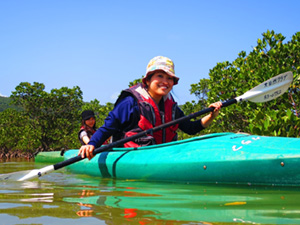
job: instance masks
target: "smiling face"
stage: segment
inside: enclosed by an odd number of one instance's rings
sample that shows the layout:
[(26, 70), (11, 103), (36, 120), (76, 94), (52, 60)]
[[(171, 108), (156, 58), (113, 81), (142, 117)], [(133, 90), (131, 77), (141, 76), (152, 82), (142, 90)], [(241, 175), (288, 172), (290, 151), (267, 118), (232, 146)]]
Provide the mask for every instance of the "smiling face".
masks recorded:
[(95, 119), (96, 118), (92, 117), (87, 120), (85, 120), (85, 124), (90, 127), (92, 128), (95, 124)]
[(159, 70), (154, 73), (149, 80), (146, 81), (146, 83), (148, 87), (148, 91), (151, 96), (155, 101), (158, 104), (162, 97), (167, 95), (172, 89), (174, 85), (174, 78), (163, 71), (161, 71)]

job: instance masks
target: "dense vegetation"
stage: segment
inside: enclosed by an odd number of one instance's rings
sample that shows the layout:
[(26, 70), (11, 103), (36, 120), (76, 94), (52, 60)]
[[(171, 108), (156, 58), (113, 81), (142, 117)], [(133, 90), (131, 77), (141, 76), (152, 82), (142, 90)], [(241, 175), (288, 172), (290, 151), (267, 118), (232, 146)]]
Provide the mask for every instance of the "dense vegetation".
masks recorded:
[[(268, 31), (262, 34), (262, 39), (257, 39), (257, 46), (248, 54), (242, 50), (233, 62), (225, 62), (219, 63), (210, 71), (209, 75), (210, 79), (203, 79), (197, 84), (192, 84), (191, 92), (200, 98), (199, 102), (196, 104), (187, 103), (185, 107), (186, 110), (192, 109), (197, 110), (209, 102), (214, 102), (221, 99), (222, 100), (231, 99), (244, 93), (257, 85), (278, 74), (288, 71), (292, 71), (294, 75), (294, 79), (292, 84), (288, 91), (282, 96), (272, 101), (264, 103), (256, 103), (246, 102), (230, 107), (222, 109), (221, 115), (218, 119), (218, 123), (214, 123), (206, 132), (224, 132), (228, 131), (237, 132), (246, 132), (260, 135), (300, 137), (300, 96), (299, 92), (300, 88), (300, 32), (296, 33), (291, 40), (284, 43), (285, 37), (281, 34), (277, 34), (273, 31)], [(207, 95), (207, 98), (202, 97)]]
[(0, 96), (0, 112), (2, 112), (9, 108), (11, 108), (15, 109), (19, 111), (23, 110), (22, 109), (21, 107), (18, 107), (12, 104), (11, 103), (11, 99), (7, 97), (4, 97)]
[[(217, 121), (207, 129), (200, 134), (216, 132), (246, 132), (260, 135), (300, 137), (300, 113), (299, 100), (300, 78), (299, 74), (300, 66), (300, 32), (294, 34), (291, 40), (286, 41), (284, 36), (273, 31), (267, 31), (257, 41), (257, 45), (248, 55), (245, 51), (241, 51), (233, 62), (225, 62), (219, 63), (209, 71), (209, 79), (201, 79), (197, 84), (191, 84), (191, 94), (197, 95), (198, 101), (188, 102), (181, 106), (186, 115), (204, 108), (214, 101), (231, 99), (244, 93), (260, 83), (278, 74), (288, 71), (292, 71), (294, 75), (294, 80), (288, 92), (275, 100), (269, 102), (256, 104), (257, 103), (246, 102), (222, 109)], [(44, 84), (36, 82), (32, 84), (23, 81), (17, 87), (9, 98), (0, 98), (0, 136), (0, 150), (5, 153), (11, 150), (31, 153), (38, 151), (78, 148), (80, 145), (77, 137), (77, 133), (80, 126), (80, 113), (86, 109), (93, 109), (97, 114), (97, 125), (100, 126), (108, 113), (113, 107), (113, 103), (108, 103), (104, 106), (97, 100), (86, 103), (82, 99), (82, 93), (79, 87), (54, 89), (49, 93), (45, 92)], [(179, 132), (179, 139), (189, 138), (186, 134)], [(141, 79), (129, 83), (130, 87)], [(10, 101), (13, 107), (6, 107)]]

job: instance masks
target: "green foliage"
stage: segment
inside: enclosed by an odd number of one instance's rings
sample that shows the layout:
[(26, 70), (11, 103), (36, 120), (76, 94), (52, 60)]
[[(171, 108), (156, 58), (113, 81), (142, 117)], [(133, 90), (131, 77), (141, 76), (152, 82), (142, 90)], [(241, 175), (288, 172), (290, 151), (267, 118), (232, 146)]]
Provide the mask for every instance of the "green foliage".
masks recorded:
[(195, 95), (198, 99), (202, 101), (206, 99), (207, 99), (207, 95), (209, 91), (208, 85), (209, 83), (209, 79), (201, 79), (199, 83), (195, 84), (191, 84), (190, 94), (191, 92), (191, 94), (195, 94)]
[(83, 107), (82, 105), (82, 109), (80, 113), (80, 114), (85, 110), (92, 110), (95, 112), (96, 118), (96, 124), (100, 123), (99, 124), (98, 126), (103, 124), (104, 120), (107, 116), (109, 112), (113, 109), (113, 104), (111, 103), (106, 103), (106, 105), (104, 106), (99, 104), (101, 103), (96, 99), (95, 99), (88, 103), (84, 103)]
[(17, 111), (21, 111), (22, 109), (21, 107), (17, 107), (17, 106), (11, 104), (11, 99), (7, 97), (4, 97), (0, 96), (0, 112), (2, 112), (7, 109), (10, 108), (16, 109)]
[(292, 71), (294, 75), (294, 80), (288, 92), (273, 101), (258, 104), (249, 102), (245, 102), (241, 104), (237, 104), (233, 107), (224, 108), (221, 113), (216, 122), (211, 125), (210, 132), (249, 132), (261, 135), (291, 136), (296, 137), (300, 136), (299, 99), (300, 79), (299, 81), (300, 58), (300, 31), (293, 36), (291, 41), (284, 43), (285, 37), (281, 34), (277, 34), (273, 31), (268, 31), (262, 34), (263, 38), (257, 40), (257, 45), (248, 55), (243, 50), (239, 53), (237, 59), (230, 63), (228, 61), (217, 64), (209, 73), (210, 78), (207, 86), (203, 86), (203, 80), (192, 86), (191, 92), (199, 96), (199, 93), (204, 93), (208, 87), (207, 98), (207, 104), (221, 100), (231, 99), (237, 97), (266, 80), (278, 74), (288, 71)]
[(250, 132), (262, 135), (271, 136), (276, 136), (295, 137), (299, 137), (299, 133), (297, 133), (299, 130), (299, 119), (291, 110), (283, 111), (272, 111), (267, 115), (260, 109), (256, 109), (255, 112), (257, 116), (256, 117), (249, 126)]
[(39, 143), (38, 138), (40, 131), (31, 129), (28, 125), (29, 118), (22, 113), (14, 109), (7, 109), (0, 113), (0, 122), (1, 126), (0, 127), (0, 148), (5, 151), (10, 150), (18, 150), (22, 149), (25, 152), (31, 152), (39, 147)]
[(5, 98), (5, 102), (7, 107), (3, 112), (0, 112), (0, 120), (1, 124), (0, 131), (1, 138), (0, 143), (0, 150), (4, 151), (13, 150), (20, 150), (31, 153), (38, 151), (42, 151), (62, 149), (77, 148), (81, 147), (78, 138), (78, 134), (81, 124), (81, 115), (82, 111), (89, 109), (93, 110), (96, 115), (97, 127), (101, 126), (108, 114), (113, 108), (113, 103), (108, 103), (102, 107), (97, 99), (83, 104), (82, 97), (82, 93), (79, 87), (75, 87), (71, 89), (64, 87), (57, 89), (53, 89), (50, 93), (46, 93), (44, 84), (36, 82), (32, 84), (25, 82), (21, 82), (15, 89), (10, 98)]
[[(138, 83), (142, 83), (142, 78), (138, 78), (140, 79), (135, 79), (134, 81), (130, 82), (128, 86), (131, 87), (138, 84)], [(142, 75), (142, 77), (143, 77), (143, 76)]]
[(37, 133), (38, 137), (37, 138), (43, 150), (46, 150), (60, 148), (68, 148), (70, 141), (70, 136), (77, 125), (79, 112), (82, 105), (82, 93), (79, 87), (75, 87), (71, 89), (64, 87), (57, 89), (52, 89), (50, 93), (44, 91), (45, 85), (36, 82), (32, 85), (26, 82), (24, 82), (17, 86), (15, 91), (11, 94), (12, 103), (24, 107), (23, 115), (29, 119), (28, 127)]

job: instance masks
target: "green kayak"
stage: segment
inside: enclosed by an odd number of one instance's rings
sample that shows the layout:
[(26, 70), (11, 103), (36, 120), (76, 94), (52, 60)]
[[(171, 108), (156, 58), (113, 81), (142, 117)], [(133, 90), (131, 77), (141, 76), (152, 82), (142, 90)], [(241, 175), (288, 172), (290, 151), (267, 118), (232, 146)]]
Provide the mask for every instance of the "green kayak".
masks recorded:
[[(243, 184), (286, 185), (300, 185), (300, 138), (270, 137), (245, 134), (225, 133), (218, 133), (201, 136), (180, 141), (163, 144), (159, 145), (136, 148), (114, 148), (110, 151), (103, 152), (98, 154), (90, 161), (85, 159), (66, 167), (73, 173), (85, 174), (97, 177), (161, 181), (182, 182), (212, 183)], [(78, 150), (67, 150), (64, 155), (65, 160), (78, 155)]]
[(34, 158), (35, 162), (40, 163), (51, 163), (53, 164), (64, 161), (64, 155), (63, 157), (64, 152), (60, 151), (50, 151), (46, 152), (39, 152)]

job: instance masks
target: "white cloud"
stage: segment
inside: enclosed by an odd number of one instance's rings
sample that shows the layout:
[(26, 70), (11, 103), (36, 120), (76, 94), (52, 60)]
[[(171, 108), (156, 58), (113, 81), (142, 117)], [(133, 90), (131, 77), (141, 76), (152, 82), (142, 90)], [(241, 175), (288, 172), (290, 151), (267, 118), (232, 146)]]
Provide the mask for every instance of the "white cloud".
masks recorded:
[(7, 97), (9, 96), (2, 95), (0, 92), (0, 97)]

